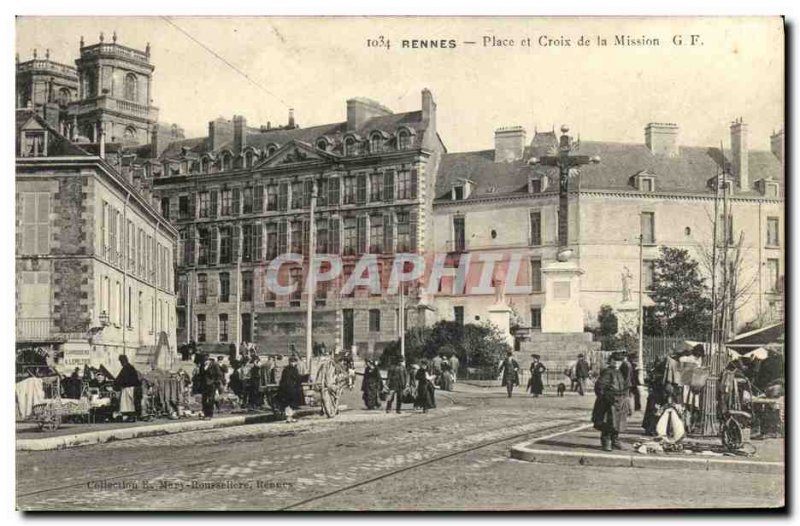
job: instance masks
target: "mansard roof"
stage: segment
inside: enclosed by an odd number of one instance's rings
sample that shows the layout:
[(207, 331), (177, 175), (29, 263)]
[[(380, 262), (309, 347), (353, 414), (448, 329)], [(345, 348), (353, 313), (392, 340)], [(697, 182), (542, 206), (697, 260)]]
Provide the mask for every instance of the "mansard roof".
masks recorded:
[(48, 157), (63, 156), (87, 156), (91, 154), (79, 146), (71, 142), (52, 127), (41, 117), (33, 110), (25, 108), (26, 109), (17, 109), (15, 121), (17, 152), (19, 154), (19, 144), (21, 133), (25, 128), (32, 126), (48, 130)]
[[(707, 147), (680, 146), (676, 156), (653, 155), (644, 144), (611, 142), (581, 141), (578, 154), (601, 157), (600, 163), (580, 167), (580, 175), (569, 182), (571, 189), (631, 192), (637, 191), (631, 184), (631, 177), (644, 170), (657, 176), (656, 193), (712, 194), (713, 190), (706, 184), (721, 168), (730, 169), (730, 151), (726, 151), (724, 157), (719, 148)], [(436, 199), (444, 201), (449, 200), (452, 183), (461, 177), (475, 181), (476, 185), (468, 200), (477, 200), (491, 195), (526, 194), (528, 179), (534, 175), (552, 175), (554, 168), (527, 165), (527, 159), (551, 154), (556, 135), (549, 132), (545, 138), (539, 132), (525, 149), (522, 161), (494, 162), (494, 150), (443, 154), (436, 186)], [(782, 163), (771, 152), (750, 150), (749, 154), (749, 180), (752, 187), (746, 191), (737, 190), (736, 195), (760, 195), (753, 187), (758, 179), (771, 179), (781, 183), (784, 177)]]

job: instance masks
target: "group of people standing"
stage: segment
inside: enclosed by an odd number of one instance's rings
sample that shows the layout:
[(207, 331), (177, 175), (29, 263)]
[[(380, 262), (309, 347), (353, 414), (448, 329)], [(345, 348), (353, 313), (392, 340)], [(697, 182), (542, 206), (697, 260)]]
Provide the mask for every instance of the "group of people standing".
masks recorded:
[[(386, 402), (385, 409), (388, 414), (394, 406), (396, 413), (401, 413), (403, 404), (413, 404), (414, 409), (422, 409), (423, 414), (436, 407), (435, 393), (437, 374), (432, 362), (425, 359), (408, 367), (403, 359), (394, 359), (388, 368), (386, 382), (382, 377), (377, 364), (374, 360), (367, 360), (361, 387), (364, 404), (368, 410), (378, 409)], [(445, 365), (445, 359), (441, 358), (438, 364), (440, 369), (439, 377), (446, 374), (450, 376), (450, 361)]]
[[(500, 364), (498, 368), (499, 374), (501, 378), (501, 383), (506, 389), (508, 398), (512, 398), (513, 388), (520, 385), (520, 367), (518, 362), (513, 356), (513, 352), (508, 350), (506, 358)], [(536, 354), (531, 354), (532, 360), (529, 368), (530, 376), (528, 383), (526, 387), (526, 392), (530, 392), (533, 397), (536, 398), (543, 394), (544, 386), (544, 376), (548, 368), (541, 361), (540, 355)]]

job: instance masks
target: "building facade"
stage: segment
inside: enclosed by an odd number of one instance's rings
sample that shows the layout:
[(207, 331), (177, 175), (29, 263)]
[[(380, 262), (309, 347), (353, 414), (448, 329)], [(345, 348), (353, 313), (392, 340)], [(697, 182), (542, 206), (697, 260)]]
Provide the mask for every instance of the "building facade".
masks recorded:
[[(384, 287), (388, 284), (395, 253), (423, 253), (430, 247), (431, 211), (437, 168), (445, 149), (436, 131), (436, 106), (430, 91), (422, 90), (420, 111), (395, 113), (376, 102), (361, 98), (347, 100), (347, 121), (305, 128), (298, 127), (291, 112), (287, 126), (250, 128), (242, 116), (209, 122), (209, 136), (172, 142), (152, 166), (152, 186), (162, 212), (180, 232), (178, 259), (178, 341), (196, 341), (203, 348), (221, 350), (233, 342), (255, 342), (263, 352), (286, 352), (292, 347), (305, 348), (307, 295), (303, 290), (309, 263), (309, 238), (313, 221), (316, 254), (340, 256), (343, 272), (336, 280), (317, 284), (313, 291), (313, 343), (356, 348), (361, 355), (373, 354), (398, 337), (399, 310), (398, 297), (362, 285), (349, 292), (344, 286), (364, 254), (373, 256)], [(295, 292), (279, 295), (266, 286), (268, 267), (280, 254), (298, 254), (297, 262), (281, 267), (282, 278), (299, 286)], [(408, 327), (418, 323), (419, 300), (412, 286), (408, 293)], [(310, 203), (316, 191), (314, 216)]]
[[(736, 269), (739, 292), (732, 327), (739, 328), (750, 322), (765, 323), (782, 317), (784, 260), (783, 131), (770, 137), (771, 152), (749, 149), (746, 124), (739, 120), (731, 124), (731, 149), (678, 146), (678, 127), (674, 124), (652, 123), (647, 126), (643, 144), (581, 142), (578, 154), (601, 157), (601, 163), (582, 167), (569, 182), (569, 243), (582, 270), (580, 297), (585, 326), (594, 326), (601, 305), (634, 311), (632, 320), (620, 330), (635, 330), (640, 274), (640, 235), (645, 307), (650, 301), (646, 294), (661, 245), (686, 249), (709, 275), (715, 209), (722, 222), (723, 197), (715, 197), (715, 184), (721, 184), (725, 172), (729, 186), (726, 235), (729, 247), (742, 243)], [(529, 144), (522, 128), (498, 129), (494, 150), (444, 155), (434, 202), (434, 250), (451, 253), (452, 266), (457, 266), (462, 255), (471, 259), (469, 283), (476, 283), (482, 268), (481, 254), (501, 253), (504, 262), (496, 265), (497, 282), (503, 283), (518, 325), (542, 332), (542, 313), (545, 303), (542, 270), (555, 261), (557, 247), (558, 197), (557, 171), (527, 163), (532, 158), (551, 154), (557, 139), (554, 132), (536, 133)], [(490, 290), (483, 294), (453, 289), (452, 278), (435, 299), (438, 318), (474, 321), (486, 319), (494, 302)]]
[(16, 336), (18, 349), (35, 347), (47, 350), (65, 366), (103, 365), (113, 371), (118, 367), (117, 355), (130, 355), (135, 363), (153, 363), (161, 355), (162, 362), (175, 352), (175, 301), (172, 260), (178, 234), (119, 171), (104, 159), (71, 142), (32, 110), (17, 110), (16, 121)]

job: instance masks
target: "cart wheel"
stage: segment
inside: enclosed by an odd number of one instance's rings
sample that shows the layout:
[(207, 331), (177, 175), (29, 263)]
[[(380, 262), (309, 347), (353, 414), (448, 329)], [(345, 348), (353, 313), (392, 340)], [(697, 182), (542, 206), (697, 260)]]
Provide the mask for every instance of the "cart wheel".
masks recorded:
[(722, 441), (724, 446), (730, 451), (734, 451), (739, 449), (743, 446), (744, 440), (743, 431), (740, 425), (734, 418), (730, 417), (724, 424), (722, 430)]
[(54, 431), (58, 429), (61, 423), (61, 416), (57, 414), (47, 415), (47, 419), (40, 422), (40, 430), (48, 432)]

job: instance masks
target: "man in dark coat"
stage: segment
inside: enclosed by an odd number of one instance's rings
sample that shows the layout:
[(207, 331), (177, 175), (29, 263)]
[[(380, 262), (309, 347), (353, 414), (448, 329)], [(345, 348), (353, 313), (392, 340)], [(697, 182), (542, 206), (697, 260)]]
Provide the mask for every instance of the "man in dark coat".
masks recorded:
[[(140, 402), (137, 403), (136, 389), (141, 387), (141, 381), (138, 373), (128, 359), (127, 355), (119, 355), (119, 361), (121, 365), (121, 369), (116, 378), (114, 384), (115, 389), (120, 392), (120, 413), (129, 420), (134, 420), (140, 414)], [(141, 393), (139, 393), (139, 400), (141, 397)]]
[(610, 451), (614, 449), (624, 449), (618, 437), (620, 432), (626, 429), (628, 410), (628, 399), (629, 385), (620, 370), (625, 354), (621, 351), (616, 351), (611, 354), (608, 366), (602, 370), (595, 384), (595, 393), (597, 397), (593, 408), (592, 419), (595, 429), (601, 430), (601, 443), (603, 451)]
[(214, 413), (216, 394), (221, 387), (223, 382), (223, 374), (220, 367), (213, 358), (206, 355), (199, 372), (200, 388), (202, 399), (203, 418), (208, 419), (212, 418)]
[(387, 398), (386, 413), (390, 413), (392, 404), (396, 399), (396, 412), (401, 414), (401, 406), (404, 393), (408, 385), (408, 374), (403, 360), (398, 358), (389, 369), (387, 375), (387, 386), (389, 390), (389, 394)]
[(575, 378), (577, 382), (577, 390), (580, 396), (584, 396), (585, 393), (586, 381), (589, 377), (590, 367), (583, 354), (579, 354), (574, 370)]
[(502, 372), (502, 385), (506, 387), (508, 397), (511, 398), (513, 389), (515, 385), (518, 385), (519, 381), (519, 366), (517, 362), (513, 357), (513, 352), (509, 350), (506, 357), (500, 366), (500, 372)]
[(304, 404), (304, 396), (301, 383), (300, 373), (298, 367), (298, 358), (295, 356), (290, 357), (288, 365), (283, 369), (280, 380), (276, 399), (279, 409), (286, 414), (286, 422), (295, 422), (294, 411)]

